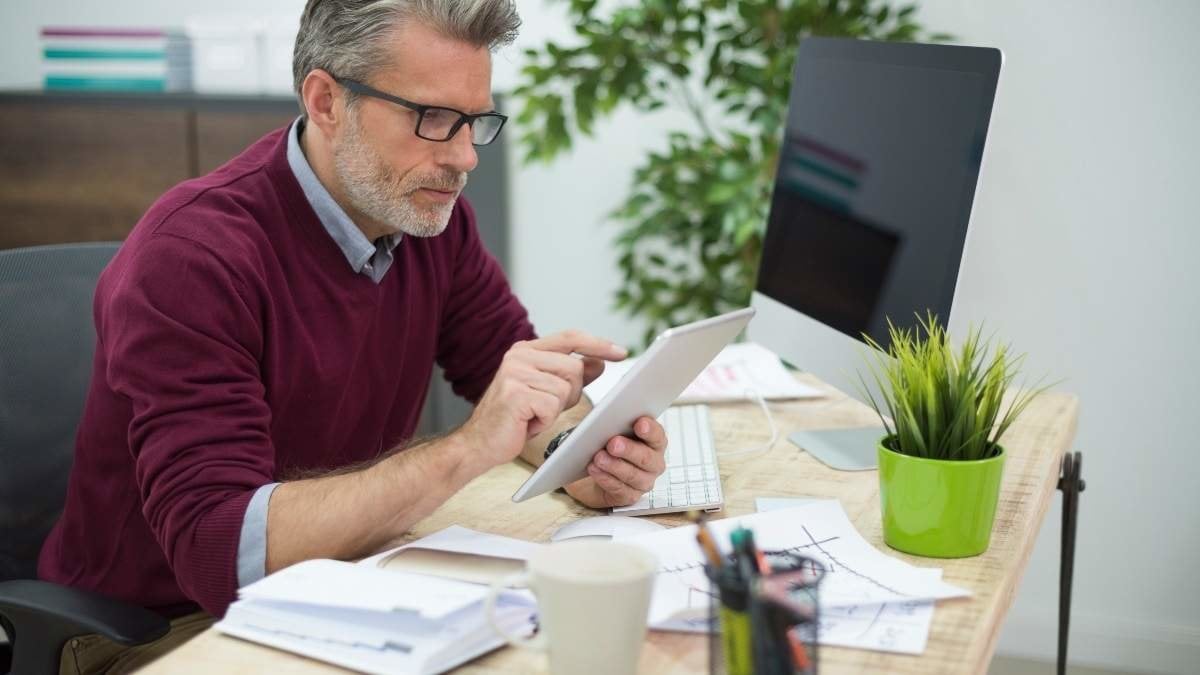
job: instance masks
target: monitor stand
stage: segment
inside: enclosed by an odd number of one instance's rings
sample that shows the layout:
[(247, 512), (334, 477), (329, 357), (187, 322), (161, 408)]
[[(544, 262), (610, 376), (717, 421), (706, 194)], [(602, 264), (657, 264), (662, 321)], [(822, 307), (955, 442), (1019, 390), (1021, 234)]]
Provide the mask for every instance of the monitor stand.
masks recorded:
[(877, 447), (879, 441), (885, 434), (884, 427), (875, 427), (796, 431), (788, 436), (788, 440), (833, 469), (846, 471), (858, 471), (878, 468)]

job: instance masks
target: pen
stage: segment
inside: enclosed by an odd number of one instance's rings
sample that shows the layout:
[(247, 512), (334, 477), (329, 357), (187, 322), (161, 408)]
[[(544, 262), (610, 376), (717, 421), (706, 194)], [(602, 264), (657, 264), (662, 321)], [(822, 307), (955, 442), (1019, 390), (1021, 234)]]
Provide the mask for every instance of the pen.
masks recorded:
[(764, 554), (760, 549), (754, 548), (754, 557), (758, 570), (761, 575), (770, 575), (772, 571), (767, 562)]
[(811, 663), (804, 645), (794, 631), (785, 627), (785, 633), (791, 648), (793, 665), (798, 669), (803, 671), (811, 667)]
[(760, 574), (769, 574), (770, 570), (766, 566), (766, 559), (760, 559), (762, 555), (758, 552), (754, 543), (753, 532), (748, 529), (740, 527), (730, 535), (735, 551), (738, 555), (740, 570), (747, 581)]
[(742, 577), (744, 582), (749, 584), (750, 580), (755, 576), (753, 572), (754, 568), (752, 558), (747, 547), (747, 541), (751, 534), (749, 530), (740, 526), (732, 531), (730, 535), (731, 545), (733, 550), (736, 569)]
[(697, 531), (696, 535), (698, 543), (712, 566), (717, 569), (722, 567), (722, 560), (714, 539), (706, 524), (704, 517), (700, 516), (697, 520)]
[(716, 539), (713, 538), (713, 533), (708, 530), (708, 520), (702, 511), (695, 515), (696, 529), (696, 542), (700, 543), (700, 547), (704, 552), (704, 557), (708, 557), (708, 563), (715, 569), (720, 569), (722, 564), (720, 549), (716, 548)]
[(777, 619), (782, 622), (785, 638), (790, 648), (792, 662), (796, 669), (803, 671), (811, 667), (811, 660), (803, 642), (791, 627), (792, 625), (815, 621), (817, 615), (810, 609), (795, 603), (789, 598), (788, 587), (796, 572), (781, 574), (762, 583), (757, 589), (762, 600), (771, 606)]

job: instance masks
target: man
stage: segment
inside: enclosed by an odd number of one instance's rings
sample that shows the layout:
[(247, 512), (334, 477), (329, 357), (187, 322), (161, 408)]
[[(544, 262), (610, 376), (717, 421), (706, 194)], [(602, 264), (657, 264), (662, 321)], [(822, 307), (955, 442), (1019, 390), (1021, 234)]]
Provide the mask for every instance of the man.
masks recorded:
[[(304, 11), (294, 61), (296, 90), (304, 113), (292, 126), (269, 134), (217, 171), (169, 190), (144, 216), (99, 281), (94, 308), (98, 339), (93, 378), (79, 432), (65, 512), (41, 551), (40, 576), (147, 606), (174, 618), (172, 633), (154, 646), (124, 650), (93, 635), (72, 641), (64, 652), (64, 672), (117, 672), (132, 668), (201, 630), (225, 611), (240, 586), (301, 560), (320, 557), (351, 559), (385, 548), (475, 477), (520, 455), (537, 461), (559, 415), (579, 402), (581, 387), (624, 351), (608, 342), (576, 331), (538, 339), (494, 259), (481, 247), (471, 207), (458, 196), (477, 160), (475, 146), (493, 141), (504, 120), (492, 114), (490, 50), (513, 39), (520, 20), (507, 0), (310, 0)], [(664, 432), (653, 418), (636, 420), (634, 438), (615, 438), (596, 453), (585, 479), (567, 487), (567, 493), (591, 508), (633, 503), (663, 470)], [(456, 392), (478, 403), (466, 424), (444, 437), (388, 452), (413, 434), (435, 360), (442, 365)]]

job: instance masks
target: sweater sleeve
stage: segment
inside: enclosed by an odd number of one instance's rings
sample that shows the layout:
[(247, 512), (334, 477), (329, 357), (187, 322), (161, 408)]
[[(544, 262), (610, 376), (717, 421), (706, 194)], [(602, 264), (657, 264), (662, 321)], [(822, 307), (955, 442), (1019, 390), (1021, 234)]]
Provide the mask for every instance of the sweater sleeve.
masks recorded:
[(134, 256), (98, 306), (97, 327), (108, 365), (105, 376), (112, 389), (129, 400), (133, 414), (127, 431), (144, 515), (183, 592), (213, 615), (222, 616), (236, 593), (239, 537), (245, 510), (257, 488), (272, 481), (275, 452), (269, 435), (270, 413), (259, 369), (263, 340), (258, 308), (247, 296), (244, 284), (221, 257), (189, 239), (155, 233), (130, 253)]
[(483, 245), (478, 235), (474, 211), (465, 198), (458, 201), (462, 211), (460, 241), (450, 282), (450, 290), (440, 322), (437, 359), (456, 394), (474, 403), (478, 401), (490, 383), (504, 355), (514, 343), (536, 337), (525, 309), (512, 292), (504, 273), (497, 261)]

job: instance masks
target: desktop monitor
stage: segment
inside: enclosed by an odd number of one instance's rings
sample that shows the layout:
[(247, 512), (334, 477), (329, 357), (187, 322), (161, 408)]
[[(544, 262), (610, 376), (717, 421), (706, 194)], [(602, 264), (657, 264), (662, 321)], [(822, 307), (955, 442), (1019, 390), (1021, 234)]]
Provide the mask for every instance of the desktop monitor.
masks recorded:
[[(808, 37), (800, 43), (758, 278), (751, 303), (759, 312), (747, 331), (750, 339), (769, 348), (799, 368), (809, 371), (851, 396), (860, 396), (859, 372), (872, 388), (874, 382), (864, 368), (865, 335), (888, 347), (888, 320), (902, 327), (914, 327), (918, 316), (932, 310), (943, 322), (953, 323), (953, 304), (1002, 57), (998, 49)], [(834, 467), (850, 469), (874, 467), (879, 427), (827, 433), (797, 432), (791, 440)]]

